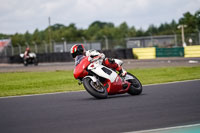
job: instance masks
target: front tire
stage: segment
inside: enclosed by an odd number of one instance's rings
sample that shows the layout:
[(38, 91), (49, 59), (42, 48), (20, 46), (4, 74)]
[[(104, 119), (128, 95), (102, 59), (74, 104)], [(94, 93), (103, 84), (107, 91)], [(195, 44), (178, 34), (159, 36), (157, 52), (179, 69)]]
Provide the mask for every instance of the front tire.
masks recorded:
[(25, 58), (23, 64), (25, 65), (23, 66), (28, 66), (28, 62)]
[(103, 87), (98, 90), (97, 89), (96, 87), (95, 89), (95, 84), (97, 83), (93, 82), (91, 78), (88, 77), (83, 79), (83, 84), (87, 92), (93, 96), (98, 99), (103, 99), (107, 98), (108, 94), (107, 89), (106, 89), (102, 86)]
[(128, 91), (129, 94), (132, 95), (140, 95), (142, 92), (143, 88), (141, 83), (135, 76), (130, 73), (127, 73), (127, 77), (128, 76), (133, 78), (126, 80), (131, 83), (131, 85)]

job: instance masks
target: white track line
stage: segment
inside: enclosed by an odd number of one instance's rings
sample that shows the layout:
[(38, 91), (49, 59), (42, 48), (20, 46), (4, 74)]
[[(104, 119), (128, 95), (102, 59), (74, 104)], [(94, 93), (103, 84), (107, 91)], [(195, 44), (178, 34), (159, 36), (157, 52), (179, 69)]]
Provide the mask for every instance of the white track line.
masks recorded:
[[(81, 90), (79, 91), (73, 91), (59, 92), (50, 93), (38, 94), (26, 95), (16, 96), (12, 96), (0, 97), (0, 99), (11, 98), (24, 97), (35, 96), (50, 95), (58, 94), (67, 93), (83, 92), (86, 90)], [(169, 84), (180, 83), (185, 82), (196, 81), (200, 81), (200, 79), (193, 79), (195, 80), (191, 80), (177, 81), (170, 82), (164, 83), (160, 83), (154, 84), (142, 85), (145, 86), (149, 86), (160, 85)]]
[(128, 133), (150, 133), (153, 132), (151, 133), (156, 132), (168, 130), (174, 129), (187, 128), (198, 126), (200, 126), (200, 124), (191, 124), (193, 125), (189, 125), (179, 126), (174, 127), (160, 128), (156, 129), (144, 130), (139, 131), (125, 132)]
[(11, 98), (24, 97), (37, 96), (50, 95), (59, 94), (70, 93), (83, 92), (86, 90), (81, 90), (79, 91), (69, 91), (59, 92), (49, 93), (37, 94), (27, 95), (13, 96), (0, 97), (0, 99)]
[(147, 86), (160, 85), (169, 84), (180, 83), (184, 82), (197, 81), (199, 80), (200, 82), (200, 79), (195, 79), (191, 80), (187, 80), (179, 81), (175, 81), (163, 83), (158, 83), (152, 84), (144, 85), (142, 86)]

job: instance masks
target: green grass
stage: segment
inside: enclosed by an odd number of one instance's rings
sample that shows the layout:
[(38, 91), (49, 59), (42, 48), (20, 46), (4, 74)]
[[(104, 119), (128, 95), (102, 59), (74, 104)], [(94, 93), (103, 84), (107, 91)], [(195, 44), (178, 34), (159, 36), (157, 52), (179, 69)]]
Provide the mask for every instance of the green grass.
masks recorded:
[[(9, 96), (23, 95), (34, 94), (48, 93), (57, 92), (69, 91), (84, 90), (83, 86), (79, 86), (73, 76), (73, 71), (57, 71), (53, 72), (27, 72), (5, 73), (0, 73), (0, 97)], [(175, 81), (187, 80), (196, 79), (200, 79), (200, 67), (170, 67), (166, 68), (154, 68), (136, 69), (127, 70), (139, 78), (143, 85), (147, 84), (160, 83)]]

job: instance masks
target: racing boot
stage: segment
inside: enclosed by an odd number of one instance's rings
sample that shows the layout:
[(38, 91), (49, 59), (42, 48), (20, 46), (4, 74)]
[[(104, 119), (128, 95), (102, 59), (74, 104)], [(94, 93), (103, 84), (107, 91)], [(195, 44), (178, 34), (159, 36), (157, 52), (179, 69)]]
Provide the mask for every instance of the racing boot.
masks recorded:
[(120, 76), (125, 77), (127, 72), (123, 69), (121, 65), (124, 63), (121, 61), (121, 60), (109, 58), (106, 58), (103, 63), (104, 65), (117, 71), (118, 71)]
[(123, 61), (118, 59), (114, 59), (115, 63), (118, 65), (116, 69), (118, 72), (119, 70), (119, 75), (123, 77), (125, 77), (127, 73), (122, 67), (123, 63)]
[(119, 75), (123, 77), (125, 77), (127, 73), (121, 66), (117, 66), (119, 67), (115, 70), (119, 71)]
[[(121, 70), (119, 72), (120, 77), (123, 77), (121, 78), (123, 82), (124, 82), (125, 78), (125, 77), (127, 73), (122, 67)], [(124, 90), (127, 89), (128, 85), (127, 83), (123, 83), (122, 82), (122, 86)]]
[(126, 76), (127, 72), (122, 68), (121, 72), (121, 76), (124, 77)]

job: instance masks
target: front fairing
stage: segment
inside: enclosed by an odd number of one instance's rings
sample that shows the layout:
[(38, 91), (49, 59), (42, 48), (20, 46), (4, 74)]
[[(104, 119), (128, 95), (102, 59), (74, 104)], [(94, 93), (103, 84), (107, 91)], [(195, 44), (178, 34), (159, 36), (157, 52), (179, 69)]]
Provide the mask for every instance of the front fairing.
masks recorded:
[(117, 77), (118, 75), (116, 72), (109, 68), (104, 66), (105, 65), (101, 65), (101, 62), (97, 61), (92, 63), (88, 66), (88, 70), (89, 70), (101, 77), (102, 77), (111, 81), (111, 83), (113, 83)]
[(88, 58), (86, 55), (76, 67), (75, 66), (74, 73), (73, 74), (76, 79), (86, 77), (84, 76), (88, 75), (88, 72), (86, 70), (87, 68), (90, 63), (88, 60)]

